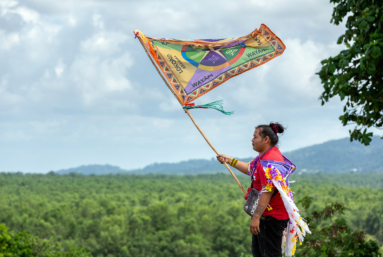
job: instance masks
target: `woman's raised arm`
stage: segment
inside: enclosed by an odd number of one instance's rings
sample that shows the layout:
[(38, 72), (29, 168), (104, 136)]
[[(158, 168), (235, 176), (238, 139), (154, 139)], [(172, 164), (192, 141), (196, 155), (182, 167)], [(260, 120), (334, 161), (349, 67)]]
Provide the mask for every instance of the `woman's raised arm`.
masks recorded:
[[(237, 169), (238, 170), (247, 175), (248, 173), (248, 169), (249, 163), (243, 162), (238, 160), (237, 161), (233, 161), (233, 159), (236, 160), (236, 159), (233, 158), (227, 155), (222, 154), (218, 154), (220, 155), (217, 155), (217, 159), (220, 163), (224, 164), (226, 161), (226, 163), (231, 165)], [(233, 162), (232, 164), (232, 160)]]

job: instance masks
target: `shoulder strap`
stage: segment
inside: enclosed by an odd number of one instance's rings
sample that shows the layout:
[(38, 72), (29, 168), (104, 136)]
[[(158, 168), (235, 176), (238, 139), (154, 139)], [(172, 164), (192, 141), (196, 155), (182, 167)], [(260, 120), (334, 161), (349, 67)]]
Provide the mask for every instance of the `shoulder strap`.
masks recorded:
[[(276, 146), (273, 146), (267, 150), (261, 157), (261, 158), (258, 159), (259, 165), (261, 161), (261, 160), (265, 155), (268, 151), (274, 147)], [(276, 188), (271, 198), (270, 197), (270, 201), (278, 192), (278, 191)], [(253, 178), (251, 177), (251, 184), (250, 188), (253, 188), (253, 180), (252, 180)], [(255, 170), (256, 168), (257, 164), (256, 166), (255, 164)]]

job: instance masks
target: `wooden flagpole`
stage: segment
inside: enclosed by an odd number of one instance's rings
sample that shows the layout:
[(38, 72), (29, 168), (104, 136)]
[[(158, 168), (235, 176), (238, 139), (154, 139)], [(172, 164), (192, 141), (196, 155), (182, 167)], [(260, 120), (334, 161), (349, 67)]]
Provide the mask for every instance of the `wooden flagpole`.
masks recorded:
[[(185, 111), (191, 119), (194, 124), (206, 141), (213, 150), (217, 155), (219, 154), (218, 152), (209, 141), (204, 134), (197, 124), (194, 119), (189, 112), (188, 108), (187, 110), (186, 108)], [(246, 193), (246, 192), (244, 188), (242, 187), (241, 183), (240, 183), (235, 175), (227, 164), (228, 163), (224, 163), (224, 164), (233, 177), (236, 181), (239, 186), (245, 195)]]
[[(156, 63), (153, 60), (147, 49), (140, 36), (138, 36), (138, 38), (145, 51), (152, 63), (163, 80), (169, 89), (177, 99), (181, 106), (183, 106), (182, 102), (180, 100), (173, 90), (171, 86), (169, 85), (167, 80), (163, 76), (161, 72), (159, 70)], [(188, 109), (184, 109), (194, 124), (205, 140), (217, 155), (219, 154), (218, 152), (209, 141), (204, 134), (197, 124), (194, 119), (191, 115)], [(245, 194), (247, 193), (235, 175), (230, 168), (225, 162), (224, 164), (225, 166), (231, 174), (243, 192)]]

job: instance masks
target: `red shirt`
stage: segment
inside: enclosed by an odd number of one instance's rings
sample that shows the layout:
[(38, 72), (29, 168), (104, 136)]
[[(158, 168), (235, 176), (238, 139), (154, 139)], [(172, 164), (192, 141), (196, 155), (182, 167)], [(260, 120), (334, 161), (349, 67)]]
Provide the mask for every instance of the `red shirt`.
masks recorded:
[[(263, 214), (265, 216), (271, 216), (279, 220), (283, 220), (289, 218), (288, 214), (286, 210), (282, 199), (278, 191), (270, 200), (269, 204), (273, 209), (270, 211), (266, 209)], [(253, 187), (259, 191), (261, 191), (263, 186), (267, 184), (267, 180), (263, 168), (259, 162), (258, 162), (254, 176), (255, 176), (253, 183)], [(280, 151), (277, 147), (274, 147), (267, 151), (263, 157), (261, 155), (261, 160), (269, 160), (278, 161), (284, 163), (284, 159)], [(277, 190), (274, 185), (273, 186), (274, 189)]]

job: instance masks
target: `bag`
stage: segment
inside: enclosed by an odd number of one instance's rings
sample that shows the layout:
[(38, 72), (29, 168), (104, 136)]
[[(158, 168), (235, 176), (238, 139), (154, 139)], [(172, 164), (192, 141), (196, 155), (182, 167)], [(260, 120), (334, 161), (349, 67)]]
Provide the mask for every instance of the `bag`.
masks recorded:
[(248, 215), (253, 216), (254, 213), (257, 207), (259, 199), (259, 192), (257, 189), (253, 188), (252, 188), (248, 195), (248, 197), (244, 206), (244, 210)]

